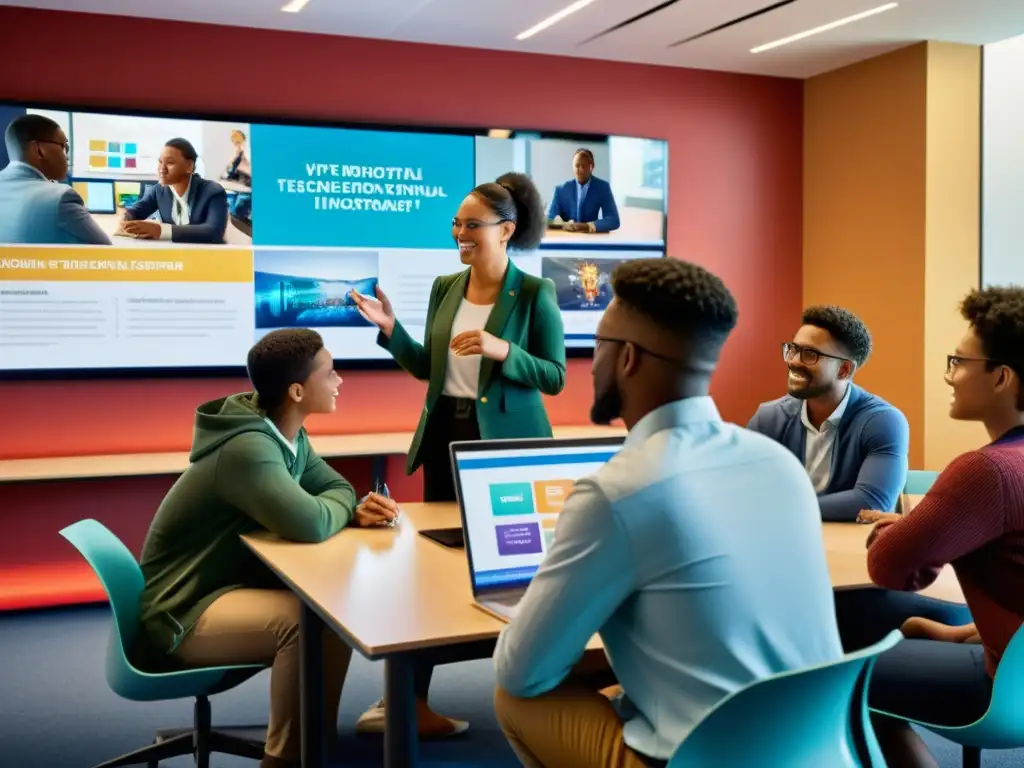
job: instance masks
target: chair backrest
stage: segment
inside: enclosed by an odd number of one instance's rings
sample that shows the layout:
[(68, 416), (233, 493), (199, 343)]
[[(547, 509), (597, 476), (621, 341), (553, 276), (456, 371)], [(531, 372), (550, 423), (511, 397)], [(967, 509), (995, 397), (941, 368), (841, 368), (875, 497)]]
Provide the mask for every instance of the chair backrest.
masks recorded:
[(994, 748), (1016, 748), (1024, 746), (1024, 625), (1022, 625), (1011, 639), (999, 663), (993, 683), (993, 690), (988, 711), (984, 717), (971, 728), (984, 733), (983, 740)]
[(904, 494), (920, 496), (928, 492), (934, 483), (938, 476), (938, 472), (929, 470), (909, 470), (903, 491)]
[(896, 645), (903, 636), (895, 630), (878, 643), (832, 663), (784, 673), (753, 683), (728, 697), (706, 716), (679, 747), (669, 764), (669, 768), (702, 768), (706, 766), (785, 766), (789, 768), (865, 768), (868, 764), (858, 753), (858, 737), (874, 743), (861, 678), (862, 672), (869, 671), (878, 655)]
[(133, 555), (114, 533), (94, 519), (83, 519), (61, 530), (60, 534), (73, 544), (88, 562), (100, 580), (108, 596), (113, 616), (113, 630), (107, 649), (106, 676), (108, 683), (115, 692), (122, 693), (128, 681), (138, 674), (129, 660), (129, 653), (134, 645), (140, 629), (140, 611), (139, 602), (144, 580), (141, 570)]

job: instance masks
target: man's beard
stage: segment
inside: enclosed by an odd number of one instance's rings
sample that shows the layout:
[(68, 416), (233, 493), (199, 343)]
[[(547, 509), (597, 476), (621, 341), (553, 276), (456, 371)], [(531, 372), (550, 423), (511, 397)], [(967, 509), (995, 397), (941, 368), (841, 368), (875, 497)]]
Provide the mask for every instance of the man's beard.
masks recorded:
[(815, 381), (806, 371), (799, 371), (807, 376), (801, 387), (793, 388), (787, 380), (787, 391), (790, 396), (800, 400), (807, 400), (816, 398), (829, 392), (831, 388), (830, 384)]
[(621, 416), (622, 402), (621, 393), (613, 382), (602, 391), (595, 393), (595, 399), (591, 409), (590, 416), (592, 422), (597, 425), (607, 425)]

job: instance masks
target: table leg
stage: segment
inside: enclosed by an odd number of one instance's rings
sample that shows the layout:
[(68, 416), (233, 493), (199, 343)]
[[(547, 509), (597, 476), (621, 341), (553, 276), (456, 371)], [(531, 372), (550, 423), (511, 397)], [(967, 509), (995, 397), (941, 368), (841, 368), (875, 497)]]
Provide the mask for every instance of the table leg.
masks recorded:
[(300, 679), (302, 768), (327, 768), (327, 749), (324, 708), (323, 639), (324, 625), (319, 616), (303, 602), (300, 618)]
[(396, 654), (385, 658), (385, 706), (386, 710), (385, 733), (385, 751), (384, 762), (385, 768), (415, 768), (418, 758), (418, 741), (413, 676), (413, 656), (409, 654)]

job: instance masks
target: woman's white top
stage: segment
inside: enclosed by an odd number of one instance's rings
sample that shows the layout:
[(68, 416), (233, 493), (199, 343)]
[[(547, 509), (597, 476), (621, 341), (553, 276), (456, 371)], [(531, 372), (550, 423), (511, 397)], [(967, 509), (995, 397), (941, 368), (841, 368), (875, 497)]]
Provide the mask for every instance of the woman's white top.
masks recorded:
[[(443, 394), (450, 397), (472, 399), (476, 399), (478, 395), (480, 369), (482, 357), (478, 354), (462, 356), (456, 355), (449, 346)], [(451, 339), (463, 332), (473, 330), (482, 330), (485, 326), (494, 305), (474, 305), (463, 297), (452, 324)]]

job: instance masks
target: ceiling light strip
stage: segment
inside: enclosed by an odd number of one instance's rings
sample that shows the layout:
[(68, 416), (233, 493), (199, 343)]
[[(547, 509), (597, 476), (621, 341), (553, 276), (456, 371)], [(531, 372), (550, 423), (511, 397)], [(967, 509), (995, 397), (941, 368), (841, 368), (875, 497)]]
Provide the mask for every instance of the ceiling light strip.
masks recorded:
[(596, 0), (577, 0), (573, 3), (545, 19), (533, 27), (517, 35), (515, 39), (521, 41), (529, 38), (557, 23), (572, 14), (584, 8)]
[(290, 2), (286, 3), (280, 10), (287, 13), (297, 13), (303, 10), (309, 1), (310, 0), (290, 0)]
[(750, 49), (750, 52), (755, 54), (775, 48), (815, 35), (891, 10), (897, 7), (899, 3), (893, 2), (808, 30)]

